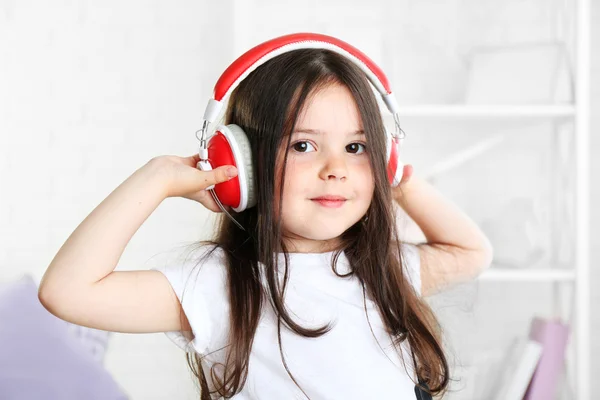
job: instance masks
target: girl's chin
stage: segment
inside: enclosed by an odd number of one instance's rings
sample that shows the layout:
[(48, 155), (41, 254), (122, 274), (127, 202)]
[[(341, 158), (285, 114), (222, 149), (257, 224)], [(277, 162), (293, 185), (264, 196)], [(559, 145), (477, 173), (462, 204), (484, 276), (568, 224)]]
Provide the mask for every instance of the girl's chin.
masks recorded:
[(313, 227), (309, 230), (307, 230), (305, 225), (302, 230), (298, 230), (296, 234), (293, 237), (297, 240), (322, 241), (322, 242), (333, 241), (340, 237), (344, 232), (352, 226), (352, 225), (343, 224), (345, 225), (334, 227), (330, 226), (321, 229)]
[(286, 246), (288, 247), (288, 251), (292, 252), (313, 253), (321, 253), (330, 251), (334, 251), (339, 245), (339, 241), (335, 238), (322, 239), (312, 238), (305, 238), (290, 240), (288, 239)]

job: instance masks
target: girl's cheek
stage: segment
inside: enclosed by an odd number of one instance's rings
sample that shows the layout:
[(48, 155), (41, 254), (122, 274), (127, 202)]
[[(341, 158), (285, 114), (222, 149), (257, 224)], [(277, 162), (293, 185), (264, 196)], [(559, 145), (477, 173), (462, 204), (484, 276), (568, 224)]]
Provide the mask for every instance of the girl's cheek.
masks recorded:
[(309, 165), (310, 163), (298, 157), (288, 157), (286, 171), (286, 176), (293, 176), (297, 174), (298, 172), (306, 169), (306, 165)]

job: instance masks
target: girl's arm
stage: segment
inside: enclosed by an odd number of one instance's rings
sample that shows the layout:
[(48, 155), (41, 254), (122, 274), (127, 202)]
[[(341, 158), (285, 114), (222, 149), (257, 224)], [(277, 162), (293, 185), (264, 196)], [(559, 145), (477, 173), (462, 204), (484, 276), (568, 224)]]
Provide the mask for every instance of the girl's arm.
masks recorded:
[[(183, 313), (181, 306), (170, 284), (161, 272), (152, 270), (134, 271), (114, 271), (123, 252), (133, 235), (165, 198), (192, 192), (198, 197), (199, 190), (213, 184), (228, 180), (223, 169), (206, 172), (195, 170), (193, 157), (185, 159), (169, 156), (163, 156), (152, 160), (136, 171), (95, 208), (76, 229), (59, 250), (42, 278), (38, 292), (41, 303), (52, 313), (62, 319), (81, 325), (99, 329), (120, 332), (160, 332), (183, 329), (189, 331), (189, 324)], [(189, 165), (182, 165), (182, 159)]]
[(427, 243), (420, 244), (422, 294), (426, 296), (434, 294), (454, 284), (473, 279), (491, 264), (493, 256), (492, 245), (484, 234), (474, 222), (452, 202), (444, 197), (432, 186), (418, 177), (413, 176), (399, 188), (393, 190), (394, 198), (411, 219), (418, 225), (427, 239)]

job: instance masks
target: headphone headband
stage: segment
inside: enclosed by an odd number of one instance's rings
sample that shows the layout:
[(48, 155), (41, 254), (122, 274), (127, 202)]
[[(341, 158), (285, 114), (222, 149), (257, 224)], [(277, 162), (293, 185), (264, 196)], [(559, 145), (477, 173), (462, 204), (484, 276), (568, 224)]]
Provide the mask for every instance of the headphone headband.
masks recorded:
[[(202, 129), (196, 132), (196, 136), (199, 141), (199, 153), (200, 159), (197, 164), (197, 168), (206, 171), (222, 165), (234, 164), (240, 172), (232, 181), (221, 184), (219, 193), (214, 185), (209, 189), (215, 201), (220, 208), (235, 224), (244, 229), (227, 211), (223, 206), (221, 197), (224, 204), (234, 207), (235, 211), (240, 212), (255, 205), (257, 197), (255, 187), (257, 183), (254, 176), (253, 156), (248, 139), (242, 128), (234, 124), (218, 127), (216, 132), (210, 139), (206, 138), (209, 123), (214, 122), (221, 109), (223, 99), (232, 93), (242, 80), (258, 67), (281, 54), (298, 49), (324, 49), (336, 52), (354, 64), (364, 72), (371, 83), (382, 97), (389, 111), (393, 114), (396, 128), (395, 135), (387, 135), (387, 175), (392, 186), (398, 186), (403, 174), (403, 165), (399, 159), (398, 148), (403, 132), (399, 125), (398, 106), (393, 95), (387, 78), (381, 69), (366, 55), (351, 45), (333, 37), (315, 33), (296, 33), (275, 38), (252, 48), (237, 59), (225, 70), (215, 85), (213, 98), (209, 102), (205, 111)], [(209, 148), (212, 154), (209, 158)]]
[(204, 116), (205, 122), (214, 122), (222, 106), (222, 100), (226, 97), (255, 69), (269, 60), (281, 54), (294, 50), (308, 48), (325, 49), (333, 51), (344, 56), (360, 68), (380, 94), (388, 109), (393, 114), (397, 114), (398, 108), (395, 98), (391, 90), (388, 79), (381, 69), (367, 56), (362, 52), (348, 43), (333, 37), (321, 34), (309, 33), (296, 33), (275, 38), (258, 45), (249, 50), (233, 62), (223, 73), (217, 82), (214, 89), (214, 98), (209, 100)]

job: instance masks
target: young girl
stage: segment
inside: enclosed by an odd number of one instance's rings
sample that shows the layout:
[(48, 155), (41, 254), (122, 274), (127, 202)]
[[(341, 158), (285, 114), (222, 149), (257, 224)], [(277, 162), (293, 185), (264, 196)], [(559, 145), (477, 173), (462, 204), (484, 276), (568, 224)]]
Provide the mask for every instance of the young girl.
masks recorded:
[[(426, 392), (440, 396), (448, 390), (449, 367), (442, 348), (441, 330), (424, 298), (454, 283), (472, 279), (491, 263), (492, 249), (486, 237), (464, 213), (405, 167), (401, 185), (392, 189), (387, 178), (385, 130), (376, 99), (363, 71), (338, 53), (323, 49), (300, 49), (278, 55), (251, 72), (231, 94), (225, 117), (226, 123), (240, 126), (249, 138), (256, 183), (256, 206), (237, 213), (228, 209), (243, 230), (223, 214), (214, 241), (200, 243), (182, 263), (147, 271), (114, 271), (122, 252), (135, 232), (164, 199), (177, 196), (195, 200), (216, 213), (220, 209), (205, 188), (235, 178), (237, 169), (224, 166), (205, 173), (196, 168), (199, 157), (162, 156), (151, 159), (117, 188), (80, 224), (56, 255), (40, 283), (39, 298), (47, 309), (58, 317), (85, 326), (117, 332), (165, 332), (185, 350), (191, 367), (199, 380), (203, 399), (223, 397), (241, 399), (414, 399)], [(417, 245), (402, 242), (396, 228), (394, 201), (419, 225), (428, 242)]]

